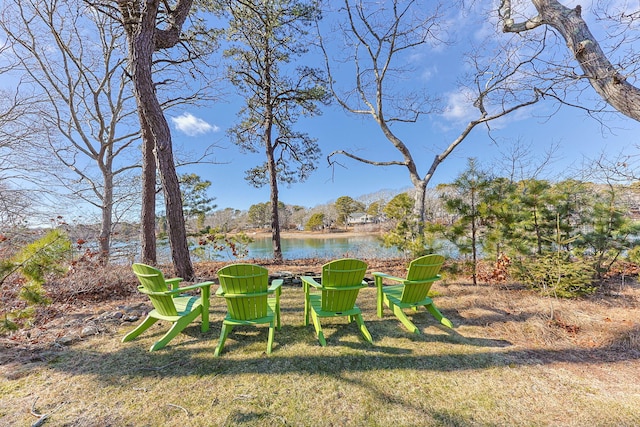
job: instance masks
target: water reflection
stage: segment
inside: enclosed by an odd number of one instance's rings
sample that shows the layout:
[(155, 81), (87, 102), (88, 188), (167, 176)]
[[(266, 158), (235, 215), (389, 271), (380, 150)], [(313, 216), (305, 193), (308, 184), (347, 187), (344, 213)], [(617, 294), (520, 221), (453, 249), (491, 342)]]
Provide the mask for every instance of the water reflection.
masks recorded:
[[(346, 257), (365, 258), (394, 258), (402, 255), (394, 248), (383, 248), (376, 236), (359, 236), (355, 237), (321, 238), (281, 238), (283, 257), (287, 259), (322, 258), (330, 259)], [(256, 259), (273, 258), (273, 253), (271, 237), (258, 237), (249, 245), (247, 259), (256, 258)], [(217, 259), (226, 260), (236, 260), (231, 254), (221, 253)]]
[[(396, 248), (382, 248), (378, 237), (371, 236), (362, 236), (327, 238), (296, 238), (282, 237), (281, 242), (284, 259), (300, 259), (313, 258), (334, 259), (346, 257), (363, 258), (394, 258), (403, 256)], [(204, 251), (192, 251), (192, 260), (196, 262), (209, 260), (238, 261), (245, 259), (268, 259), (273, 258), (272, 242), (270, 237), (253, 237), (254, 241), (248, 246), (248, 255), (243, 258), (235, 258), (230, 250), (219, 251), (213, 251), (211, 247), (207, 247)], [(130, 263), (139, 261), (141, 248), (139, 240), (134, 242), (120, 242), (112, 247), (112, 261), (116, 263)], [(170, 247), (167, 240), (158, 240), (157, 245), (158, 263), (171, 263)]]

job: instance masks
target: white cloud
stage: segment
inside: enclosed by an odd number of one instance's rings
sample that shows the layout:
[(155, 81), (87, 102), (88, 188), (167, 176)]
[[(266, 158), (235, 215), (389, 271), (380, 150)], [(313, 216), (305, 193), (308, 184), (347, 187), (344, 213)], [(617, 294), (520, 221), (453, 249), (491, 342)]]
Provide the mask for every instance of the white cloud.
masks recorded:
[(426, 82), (431, 80), (434, 76), (438, 74), (438, 69), (436, 65), (429, 67), (423, 69), (420, 75), (421, 80)]
[[(462, 88), (457, 92), (451, 92), (446, 95), (447, 103), (446, 107), (442, 114), (445, 119), (453, 125), (470, 122), (479, 118), (481, 113), (473, 104), (475, 100), (474, 92), (467, 88)], [(539, 107), (533, 106), (528, 106), (517, 110), (491, 121), (491, 129), (501, 129), (507, 127), (509, 124), (531, 118), (533, 113)], [(486, 107), (490, 116), (494, 114), (498, 114), (503, 106), (487, 104)]]
[(473, 98), (469, 90), (459, 90), (461, 91), (449, 93), (447, 98), (447, 106), (442, 114), (447, 119), (456, 122), (470, 120), (474, 115), (475, 109), (473, 106)]
[(218, 126), (212, 125), (201, 119), (192, 115), (192, 114), (187, 112), (177, 117), (171, 117), (171, 119), (174, 124), (176, 129), (190, 136), (195, 136), (204, 134), (210, 132), (217, 132), (220, 130)]

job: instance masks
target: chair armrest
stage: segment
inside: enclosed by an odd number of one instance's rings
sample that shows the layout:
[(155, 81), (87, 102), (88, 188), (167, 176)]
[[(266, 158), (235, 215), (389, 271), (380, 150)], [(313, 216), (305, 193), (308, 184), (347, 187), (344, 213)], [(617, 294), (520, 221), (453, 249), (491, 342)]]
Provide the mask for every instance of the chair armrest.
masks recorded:
[(165, 282), (168, 288), (172, 290), (174, 290), (178, 288), (181, 281), (183, 281), (183, 278), (177, 277), (173, 277), (175, 278), (165, 279)]
[(300, 276), (300, 279), (305, 283), (314, 287), (314, 288), (321, 289), (322, 287), (322, 285), (316, 281), (313, 277), (309, 276)]
[(274, 279), (268, 289), (268, 293), (270, 294), (275, 293), (277, 301), (278, 299), (278, 302), (281, 294), (281, 287), (283, 284), (284, 280), (282, 279)]
[[(399, 282), (404, 282), (407, 280), (404, 278), (402, 278), (394, 276), (379, 272), (373, 272), (372, 274), (375, 278), (386, 279)], [(376, 282), (378, 281), (377, 279)]]
[(209, 287), (215, 283), (211, 281), (207, 282), (204, 282), (187, 286), (185, 287), (178, 288), (171, 291), (169, 292), (179, 292), (196, 289), (201, 288)]
[(436, 281), (441, 279), (441, 275), (437, 274), (439, 275), (433, 276), (433, 277), (421, 280), (416, 280), (408, 281), (410, 280), (405, 280), (405, 283), (409, 284), (416, 283), (418, 284), (423, 283), (428, 283)]
[(205, 310), (209, 310), (211, 292), (210, 291), (210, 287), (216, 283), (212, 281), (207, 281), (188, 286), (180, 289), (182, 290), (191, 289), (200, 289), (200, 295), (203, 306)]
[(204, 282), (202, 283), (196, 284), (188, 286), (160, 292), (151, 292), (146, 290), (140, 285), (138, 288), (140, 292), (148, 295), (161, 296), (174, 296), (186, 291), (201, 288), (206, 288), (211, 286), (215, 282)]
[(320, 289), (325, 290), (336, 290), (340, 291), (353, 290), (360, 289), (368, 287), (368, 283), (367, 283), (363, 281), (362, 283), (358, 285), (346, 286), (337, 286), (339, 287), (332, 286), (328, 286), (320, 287)]
[(372, 272), (371, 274), (376, 277), (379, 277), (391, 280), (399, 281), (403, 281), (406, 279), (380, 272)]
[(146, 290), (141, 284), (137, 288), (139, 292), (147, 295), (158, 296), (170, 296), (174, 294), (175, 292), (167, 290), (168, 291), (163, 291), (155, 292)]
[(279, 288), (283, 285), (284, 280), (282, 279), (274, 279), (268, 289), (268, 292), (271, 293)]

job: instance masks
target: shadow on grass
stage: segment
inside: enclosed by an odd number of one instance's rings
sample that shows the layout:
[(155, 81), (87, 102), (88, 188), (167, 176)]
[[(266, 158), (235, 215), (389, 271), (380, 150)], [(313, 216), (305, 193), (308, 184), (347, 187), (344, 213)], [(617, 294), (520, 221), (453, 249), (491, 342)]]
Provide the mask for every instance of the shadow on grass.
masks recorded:
[[(557, 362), (584, 363), (605, 363), (640, 359), (640, 352), (632, 351), (621, 352), (614, 348), (531, 349), (527, 348), (511, 348), (507, 341), (478, 338), (469, 338), (442, 326), (442, 334), (411, 334), (405, 330), (382, 337), (379, 332), (398, 331), (395, 319), (367, 322), (377, 344), (371, 345), (361, 340), (355, 324), (326, 324), (328, 346), (324, 348), (318, 344), (313, 327), (285, 325), (276, 334), (273, 354), (265, 355), (268, 328), (239, 328), (230, 335), (221, 357), (214, 359), (213, 354), (219, 334), (219, 326), (212, 324), (212, 329), (203, 335), (196, 324), (186, 328), (183, 334), (194, 339), (173, 340), (166, 348), (156, 352), (148, 352), (148, 343), (160, 337), (164, 331), (159, 328), (148, 334), (143, 342), (115, 343), (116, 350), (107, 349), (110, 345), (95, 347), (71, 346), (50, 362), (49, 367), (72, 375), (92, 374), (105, 381), (117, 374), (138, 377), (156, 376), (177, 377), (188, 374), (209, 375), (262, 374), (267, 372), (271, 375), (296, 373), (330, 375), (379, 370), (458, 371), (547, 364)], [(425, 354), (430, 344), (439, 346), (437, 351)]]
[(532, 310), (530, 311), (520, 311), (516, 313), (508, 311), (484, 304), (476, 304), (473, 309), (483, 312), (483, 314), (470, 317), (465, 317), (461, 315), (459, 311), (455, 309), (448, 311), (449, 315), (449, 319), (458, 324), (463, 324), (467, 326), (482, 326), (497, 323), (503, 323), (507, 321), (523, 323), (532, 318), (538, 317), (540, 313)]

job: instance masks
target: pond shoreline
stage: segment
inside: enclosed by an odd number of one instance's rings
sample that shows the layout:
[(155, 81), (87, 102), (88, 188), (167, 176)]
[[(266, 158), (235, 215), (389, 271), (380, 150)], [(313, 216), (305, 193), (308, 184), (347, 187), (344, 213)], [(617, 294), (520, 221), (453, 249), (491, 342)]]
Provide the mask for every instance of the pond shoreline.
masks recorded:
[[(313, 238), (318, 239), (364, 237), (371, 236), (373, 237), (382, 236), (383, 232), (367, 232), (347, 230), (343, 231), (320, 232), (306, 231), (293, 231), (287, 230), (280, 233), (281, 238), (294, 239), (298, 238), (303, 239)], [(262, 230), (260, 231), (250, 231), (243, 233), (252, 238), (267, 238), (272, 236), (272, 232)]]

